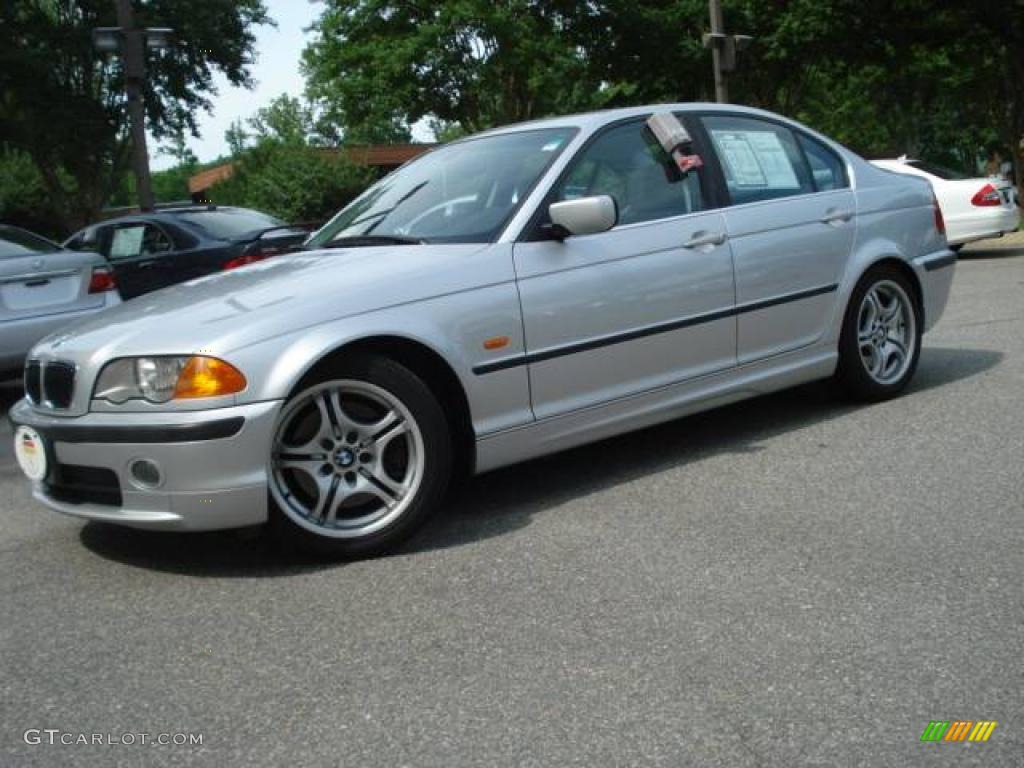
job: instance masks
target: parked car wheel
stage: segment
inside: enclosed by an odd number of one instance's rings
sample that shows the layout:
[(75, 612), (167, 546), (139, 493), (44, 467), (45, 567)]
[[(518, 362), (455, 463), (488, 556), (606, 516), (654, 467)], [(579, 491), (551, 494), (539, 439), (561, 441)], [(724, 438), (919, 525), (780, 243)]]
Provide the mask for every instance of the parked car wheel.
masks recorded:
[(899, 269), (883, 266), (871, 270), (863, 276), (853, 292), (845, 316), (839, 344), (839, 362), (836, 377), (845, 390), (855, 398), (867, 401), (881, 401), (898, 395), (906, 386), (914, 374), (920, 354), (923, 325), (920, 303), (908, 278)]
[(441, 406), (427, 385), (411, 370), (383, 357), (351, 361), (295, 394), (282, 409), (274, 437), (268, 472), (271, 501), (271, 535), (315, 551), (341, 557), (364, 557), (383, 554), (408, 537), (441, 504), (451, 476), (452, 449), (450, 432)]

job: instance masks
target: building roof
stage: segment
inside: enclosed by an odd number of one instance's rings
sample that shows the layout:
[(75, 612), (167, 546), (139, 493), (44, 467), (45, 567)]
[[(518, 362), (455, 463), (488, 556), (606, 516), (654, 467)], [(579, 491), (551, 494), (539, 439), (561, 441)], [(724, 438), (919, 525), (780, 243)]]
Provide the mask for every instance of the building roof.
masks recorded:
[[(326, 155), (341, 155), (357, 165), (388, 168), (399, 166), (437, 145), (425, 144), (403, 144), (351, 145), (338, 148), (326, 148), (321, 151)], [(234, 174), (235, 162), (229, 162), (202, 171), (192, 176), (188, 182), (189, 193), (196, 196), (218, 183), (226, 180)]]

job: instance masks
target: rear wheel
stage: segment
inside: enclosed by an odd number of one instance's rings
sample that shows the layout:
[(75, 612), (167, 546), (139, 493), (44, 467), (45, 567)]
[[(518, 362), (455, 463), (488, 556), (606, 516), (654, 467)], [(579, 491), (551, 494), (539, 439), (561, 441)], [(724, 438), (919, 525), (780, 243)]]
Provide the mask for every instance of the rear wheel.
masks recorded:
[(869, 401), (881, 401), (898, 395), (907, 385), (915, 372), (920, 354), (922, 330), (922, 314), (916, 294), (908, 278), (898, 269), (886, 265), (869, 271), (856, 286), (847, 309), (839, 343), (839, 361), (836, 378), (846, 391), (857, 399)]
[(277, 423), (268, 472), (272, 511), (272, 530), (304, 547), (343, 557), (365, 557), (385, 553), (409, 536), (441, 503), (451, 475), (451, 438), (442, 408), (428, 386), (410, 370), (384, 357), (353, 361), (303, 388), (286, 403)]

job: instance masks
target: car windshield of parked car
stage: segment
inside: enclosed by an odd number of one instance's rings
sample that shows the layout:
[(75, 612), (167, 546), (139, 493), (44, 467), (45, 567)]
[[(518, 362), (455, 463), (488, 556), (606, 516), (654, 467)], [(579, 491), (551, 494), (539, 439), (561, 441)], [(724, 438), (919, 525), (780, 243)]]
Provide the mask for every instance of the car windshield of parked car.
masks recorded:
[(922, 161), (908, 161), (907, 165), (944, 180), (963, 180), (969, 178), (966, 174), (954, 170), (940, 165)]
[(308, 248), (357, 243), (388, 242), (454, 242), (471, 243), (492, 241), (548, 167), (559, 156), (575, 133), (575, 128), (559, 127), (480, 137), (454, 143), (422, 156), (374, 185), (344, 209), (306, 242)]
[(31, 255), (41, 253), (48, 253), (62, 250), (60, 246), (43, 238), (22, 230), (4, 227), (0, 229), (0, 258), (6, 258)]
[(193, 225), (210, 236), (218, 239), (235, 240), (245, 239), (272, 228), (287, 226), (284, 221), (257, 211), (233, 209), (199, 209), (199, 210), (183, 212), (177, 215), (186, 222)]

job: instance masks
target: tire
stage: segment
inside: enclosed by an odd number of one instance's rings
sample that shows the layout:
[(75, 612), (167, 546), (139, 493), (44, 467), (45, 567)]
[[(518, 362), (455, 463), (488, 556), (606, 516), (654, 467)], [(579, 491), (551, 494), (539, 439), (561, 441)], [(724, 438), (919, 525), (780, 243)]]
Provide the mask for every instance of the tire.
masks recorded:
[(915, 373), (920, 354), (923, 326), (920, 302), (915, 288), (903, 272), (893, 266), (883, 265), (869, 270), (859, 281), (852, 294), (845, 314), (839, 342), (839, 359), (835, 379), (845, 392), (856, 400), (876, 402), (896, 397), (905, 388)]
[(373, 357), (350, 360), (309, 382), (284, 404), (275, 429), (268, 465), (270, 516), (268, 530), (274, 542), (328, 556), (347, 559), (372, 557), (388, 553), (414, 533), (442, 503), (452, 474), (452, 438), (443, 408), (429, 387), (414, 372), (388, 358)]

